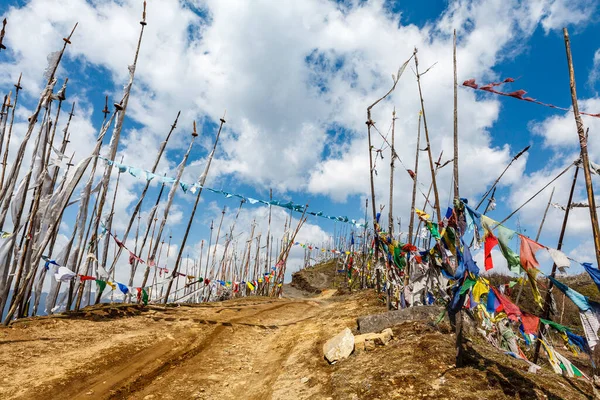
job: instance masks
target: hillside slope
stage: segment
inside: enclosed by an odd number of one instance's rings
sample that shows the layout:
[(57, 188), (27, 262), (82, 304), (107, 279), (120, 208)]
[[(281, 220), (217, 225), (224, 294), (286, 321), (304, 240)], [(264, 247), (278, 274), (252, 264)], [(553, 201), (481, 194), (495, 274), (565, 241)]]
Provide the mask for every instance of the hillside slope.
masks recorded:
[(321, 295), (308, 300), (286, 299), (246, 298), (196, 306), (142, 308), (135, 306), (103, 307), (68, 316), (24, 320), (0, 331), (0, 373), (1, 377), (0, 398), (6, 399), (76, 398), (95, 399), (241, 399), (382, 399), (391, 398), (420, 399), (476, 399), (589, 398), (591, 389), (588, 382), (560, 377), (546, 369), (536, 374), (527, 373), (527, 364), (510, 358), (475, 340), (470, 351), (472, 361), (468, 367), (460, 369), (453, 368), (454, 340), (446, 322), (434, 327), (428, 320), (408, 321), (393, 328), (396, 338), (385, 347), (354, 355), (332, 366), (323, 359), (322, 344), (346, 326), (356, 331), (356, 317), (384, 311), (372, 290), (334, 297), (333, 290), (325, 290)]

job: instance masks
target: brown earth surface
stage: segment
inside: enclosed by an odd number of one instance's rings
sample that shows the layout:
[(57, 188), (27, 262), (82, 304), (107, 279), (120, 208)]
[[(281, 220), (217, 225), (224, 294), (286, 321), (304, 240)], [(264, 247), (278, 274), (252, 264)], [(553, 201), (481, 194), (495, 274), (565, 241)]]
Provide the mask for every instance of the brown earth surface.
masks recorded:
[(0, 330), (0, 399), (339, 399), (535, 399), (570, 399), (591, 398), (591, 386), (586, 380), (565, 378), (554, 374), (547, 367), (536, 374), (527, 373), (527, 364), (500, 353), (474, 336), (469, 351), (469, 366), (459, 369), (453, 367), (454, 337), (445, 321), (436, 326), (427, 320), (409, 321), (394, 327), (395, 339), (386, 346), (354, 355), (332, 366), (323, 359), (322, 347), (324, 342), (347, 326), (356, 333), (356, 317), (383, 311), (382, 303), (371, 290), (345, 295), (333, 296), (334, 290), (324, 290), (320, 295), (310, 298), (276, 299), (249, 297), (218, 303), (172, 307), (141, 307), (129, 305), (92, 307), (78, 314), (22, 320)]

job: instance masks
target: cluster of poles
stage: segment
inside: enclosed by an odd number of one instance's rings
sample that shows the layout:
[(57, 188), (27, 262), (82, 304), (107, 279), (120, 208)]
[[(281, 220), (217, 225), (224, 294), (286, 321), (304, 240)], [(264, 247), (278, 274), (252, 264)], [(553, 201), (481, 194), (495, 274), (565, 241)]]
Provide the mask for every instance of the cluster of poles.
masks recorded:
[[(71, 135), (70, 129), (76, 103), (66, 105), (67, 77), (59, 86), (57, 72), (77, 28), (77, 23), (63, 41), (62, 48), (48, 57), (49, 63), (44, 76), (45, 85), (32, 114), (28, 119), (26, 132), (18, 146), (11, 142), (20, 93), (23, 89), (20, 76), (12, 91), (5, 96), (0, 113), (0, 237), (0, 308), (4, 325), (17, 318), (61, 311), (78, 310), (84, 306), (107, 301), (108, 286), (123, 288), (117, 300), (132, 301), (137, 289), (137, 299), (165, 303), (175, 301), (198, 302), (231, 296), (260, 295), (280, 297), (288, 258), (298, 233), (306, 220), (306, 205), (300, 219), (286, 218), (283, 237), (277, 239), (271, 232), (271, 205), (266, 236), (254, 231), (257, 225), (253, 222), (249, 239), (240, 244), (235, 229), (244, 201), (239, 204), (232, 225), (228, 229), (222, 225), (227, 211), (224, 207), (218, 225), (211, 221), (209, 242), (201, 241), (200, 256), (194, 259), (184, 254), (202, 192), (225, 122), (225, 114), (221, 119), (204, 170), (197, 181), (194, 204), (177, 251), (172, 252), (172, 235), (165, 230), (179, 184), (198, 134), (194, 121), (190, 142), (177, 169), (176, 178), (170, 187), (163, 182), (149, 210), (146, 225), (141, 222), (142, 207), (147, 203), (151, 181), (147, 181), (132, 210), (125, 229), (118, 237), (112, 226), (122, 169), (114, 168), (146, 25), (146, 2), (144, 2), (139, 37), (122, 98), (109, 108), (108, 96), (104, 99), (103, 120), (92, 151), (76, 164), (67, 156)], [(59, 248), (59, 232), (67, 207), (78, 207), (73, 227), (64, 246)], [(157, 152), (151, 171), (155, 173), (181, 117), (179, 112)], [(124, 253), (129, 252), (129, 277), (127, 282), (116, 282), (115, 274)], [(109, 186), (114, 170), (118, 169), (113, 193), (109, 197)], [(6, 48), (3, 43), (7, 23), (5, 19), (0, 36), (0, 52)], [(49, 285), (49, 291), (44, 307), (40, 301)], [(105, 156), (98, 157), (105, 141)], [(32, 152), (29, 161), (24, 158), (27, 151)], [(61, 132), (56, 129), (61, 122), (65, 125)], [(114, 289), (110, 293), (110, 301), (114, 300)], [(142, 282), (133, 282), (142, 275)], [(65, 109), (69, 110), (64, 124)], [(74, 199), (77, 189), (81, 195)]]
[[(386, 246), (397, 238), (397, 243), (404, 242), (421, 249), (429, 249), (432, 237), (421, 233), (422, 218), (415, 219), (416, 211), (429, 209), (440, 227), (444, 225), (444, 217), (440, 204), (437, 176), (439, 170), (449, 164), (454, 164), (450, 191), (453, 195), (455, 208), (461, 202), (459, 190), (459, 164), (458, 94), (456, 47), (456, 30), (453, 43), (454, 91), (453, 157), (446, 162), (442, 162), (442, 153), (435, 160), (427, 122), (427, 116), (421, 82), (422, 78), (430, 69), (420, 72), (417, 48), (393, 78), (393, 86), (388, 92), (367, 108), (367, 126), (371, 196), (370, 200), (373, 223), (373, 231), (379, 233), (372, 236), (371, 250), (374, 254), (362, 263), (367, 264), (381, 265), (373, 271), (371, 286), (376, 286), (378, 292), (385, 292), (388, 309), (397, 307), (402, 288), (410, 284), (411, 263), (406, 263), (406, 270), (399, 274), (390, 258)], [(391, 135), (390, 140), (380, 132), (372, 118), (372, 109), (394, 91), (404, 70), (412, 60), (414, 67), (421, 107), (419, 115), (415, 161), (414, 169), (408, 169), (396, 152), (395, 141), (395, 132), (396, 110), (392, 112)], [(600, 233), (591, 176), (587, 145), (587, 137), (578, 107), (574, 72), (568, 33), (565, 27), (564, 33), (572, 102), (573, 107), (571, 111), (575, 118), (581, 153), (579, 161), (570, 165), (524, 203), (508, 215), (502, 222), (503, 224), (572, 167), (576, 165), (559, 239), (557, 249), (561, 249), (563, 242), (579, 169), (583, 169), (591, 222), (598, 265), (600, 265)], [(399, 161), (413, 180), (410, 219), (406, 240), (402, 240), (402, 233), (394, 234), (393, 203), (395, 161)], [(378, 134), (390, 150), (390, 174), (387, 230), (381, 216), (384, 206), (380, 205), (378, 210), (376, 206), (375, 188), (376, 162), (382, 151), (374, 148), (374, 134)], [(497, 185), (513, 163), (529, 150), (529, 145), (513, 157), (500, 175), (487, 190), (474, 208), (484, 215), (495, 208), (495, 196)], [(451, 321), (455, 330), (457, 352), (456, 365), (463, 365), (464, 342), (462, 324), (462, 307), (456, 315), (451, 315)], [(431, 182), (428, 190), (423, 191), (418, 180), (423, 174), (419, 170), (419, 153), (426, 151)], [(553, 282), (548, 281), (548, 289), (543, 308), (543, 318), (549, 318)], [(552, 194), (537, 234), (539, 238), (552, 198)], [(540, 344), (538, 340), (533, 361), (537, 362)], [(554, 278), (558, 268), (554, 263), (550, 276)], [(423, 196), (423, 204), (420, 204), (418, 192)], [(424, 131), (424, 142), (421, 133), (421, 126)], [(447, 271), (451, 276), (456, 271)], [(458, 263), (454, 263), (454, 268), (458, 269)], [(365, 282), (361, 278), (361, 286)]]

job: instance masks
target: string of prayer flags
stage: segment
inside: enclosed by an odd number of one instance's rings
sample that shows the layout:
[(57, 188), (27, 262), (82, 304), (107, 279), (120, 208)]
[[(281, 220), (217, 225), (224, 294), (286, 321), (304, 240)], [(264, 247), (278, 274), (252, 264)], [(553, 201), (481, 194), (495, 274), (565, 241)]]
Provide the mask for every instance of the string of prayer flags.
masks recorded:
[(582, 323), (583, 329), (590, 348), (593, 350), (600, 340), (598, 336), (598, 332), (600, 329), (600, 304), (590, 300), (585, 296), (550, 276), (548, 277), (557, 288), (563, 292), (580, 310), (580, 319)]
[[(363, 228), (367, 226), (366, 220), (363, 224), (354, 219), (350, 219), (345, 216), (329, 216), (320, 211), (316, 212), (306, 210), (306, 206), (297, 204), (290, 201), (286, 202), (278, 200), (268, 200), (270, 201), (256, 199), (238, 194), (231, 193), (221, 190), (205, 187), (196, 182), (192, 184), (186, 183), (180, 180), (179, 184), (184, 193), (190, 192), (194, 195), (197, 190), (201, 188), (210, 192), (223, 195), (227, 198), (231, 198), (235, 197), (253, 204), (259, 203), (269, 205), (281, 207), (290, 210), (315, 216), (320, 217), (339, 222), (350, 223), (359, 228)], [(101, 156), (97, 158), (104, 160), (107, 165), (113, 165), (122, 172), (129, 172), (133, 177), (143, 178), (150, 182), (155, 178), (160, 179), (162, 183), (171, 184), (177, 181), (173, 178), (158, 175), (146, 170), (140, 168), (128, 166)]]
[[(475, 90), (479, 90), (503, 96), (511, 97), (520, 100), (525, 101), (560, 110), (568, 112), (572, 112), (572, 110), (568, 108), (559, 107), (551, 104), (542, 102), (530, 97), (524, 97), (527, 93), (526, 91), (521, 89), (511, 92), (503, 92), (492, 89), (505, 83), (511, 83), (515, 81), (514, 79), (509, 77), (500, 82), (493, 82), (485, 85), (479, 86), (474, 79), (470, 79), (463, 82), (463, 86), (471, 88)], [(594, 114), (584, 112), (580, 111), (580, 114), (598, 118), (600, 118), (600, 113)]]

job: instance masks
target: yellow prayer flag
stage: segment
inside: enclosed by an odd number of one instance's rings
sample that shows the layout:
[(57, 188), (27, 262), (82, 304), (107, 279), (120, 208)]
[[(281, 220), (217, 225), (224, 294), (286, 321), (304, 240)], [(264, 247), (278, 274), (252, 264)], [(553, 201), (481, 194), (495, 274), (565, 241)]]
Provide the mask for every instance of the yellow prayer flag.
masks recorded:
[(430, 215), (421, 210), (415, 208), (415, 211), (417, 215), (418, 215), (420, 219), (425, 220), (429, 220), (431, 218)]
[(108, 281), (106, 283), (113, 289), (111, 290), (116, 290), (116, 285), (112, 282)]
[(252, 291), (256, 290), (255, 289), (255, 286), (250, 282), (246, 282), (248, 288)]

